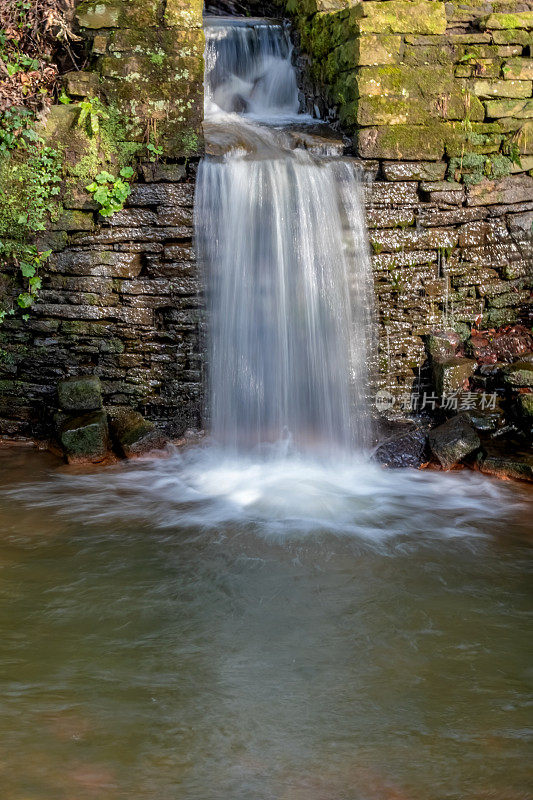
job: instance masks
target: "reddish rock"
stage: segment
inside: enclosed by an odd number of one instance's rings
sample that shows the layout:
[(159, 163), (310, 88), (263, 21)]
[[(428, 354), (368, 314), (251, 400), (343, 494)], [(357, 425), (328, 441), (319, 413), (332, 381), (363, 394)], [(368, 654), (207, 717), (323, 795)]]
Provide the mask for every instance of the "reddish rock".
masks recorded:
[(533, 337), (527, 328), (522, 325), (510, 325), (496, 330), (474, 331), (468, 343), (468, 351), (480, 364), (493, 364), (497, 362), (511, 363), (529, 353), (533, 351)]

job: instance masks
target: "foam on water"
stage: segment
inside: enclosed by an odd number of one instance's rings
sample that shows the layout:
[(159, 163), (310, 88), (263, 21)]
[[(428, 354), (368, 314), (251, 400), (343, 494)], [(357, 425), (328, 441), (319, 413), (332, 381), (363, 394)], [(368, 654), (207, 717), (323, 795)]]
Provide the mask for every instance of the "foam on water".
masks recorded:
[(97, 523), (144, 524), (157, 529), (198, 529), (230, 536), (245, 528), (260, 536), (294, 538), (327, 532), (342, 537), (353, 537), (376, 547), (392, 539), (407, 537), (414, 545), (431, 539), (480, 536), (519, 513), (525, 500), (518, 489), (475, 473), (440, 473), (410, 470), (386, 470), (361, 458), (347, 457), (336, 463), (289, 454), (282, 458), (275, 452), (259, 457), (232, 456), (215, 445), (179, 451), (171, 449), (167, 457), (121, 465), (91, 474), (55, 473), (45, 482), (19, 486), (3, 493), (4, 497), (22, 501), (27, 505), (51, 508), (71, 518)]

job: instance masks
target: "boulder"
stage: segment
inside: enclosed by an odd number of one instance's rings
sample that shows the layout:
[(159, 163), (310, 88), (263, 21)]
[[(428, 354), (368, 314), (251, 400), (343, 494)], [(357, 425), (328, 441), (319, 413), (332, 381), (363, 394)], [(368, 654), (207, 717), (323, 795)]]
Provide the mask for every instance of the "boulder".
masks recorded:
[(152, 451), (164, 448), (168, 443), (168, 438), (150, 421), (145, 419), (140, 413), (129, 408), (108, 408), (111, 433), (118, 450), (127, 458), (133, 458), (145, 455)]
[(391, 468), (413, 468), (418, 469), (426, 459), (425, 454), (427, 439), (427, 431), (422, 427), (418, 427), (411, 430), (394, 435), (377, 448), (374, 456), (376, 461), (384, 466)]
[(62, 410), (66, 412), (83, 412), (100, 410), (102, 407), (102, 399), (100, 379), (96, 376), (80, 376), (63, 380), (58, 383), (58, 393), (59, 405)]
[(463, 413), (453, 417), (443, 424), (429, 432), (429, 444), (432, 451), (444, 469), (449, 469), (479, 448), (481, 444), (479, 437), (467, 416)]
[(512, 454), (502, 454), (494, 453), (482, 454), (478, 459), (478, 464), (480, 471), (486, 474), (495, 476), (499, 478), (533, 482), (533, 455), (526, 453), (517, 452)]
[(426, 342), (429, 355), (433, 359), (446, 359), (454, 356), (461, 344), (461, 338), (457, 332), (448, 330), (434, 331), (428, 334)]
[(520, 361), (506, 367), (503, 371), (503, 377), (504, 383), (511, 387), (524, 388), (524, 387), (531, 388), (533, 387), (533, 363), (526, 361)]
[(97, 462), (105, 458), (109, 448), (109, 440), (107, 420), (107, 414), (103, 411), (95, 411), (93, 412), (66, 419), (59, 428), (59, 439), (69, 463), (84, 462)]
[(519, 395), (518, 400), (518, 404), (519, 412), (521, 416), (529, 419), (533, 418), (533, 393), (532, 392), (528, 393), (524, 393)]
[(437, 394), (441, 396), (445, 394), (448, 395), (468, 388), (468, 383), (473, 374), (476, 364), (475, 360), (458, 357), (453, 357), (441, 360), (435, 360), (432, 365), (434, 382)]

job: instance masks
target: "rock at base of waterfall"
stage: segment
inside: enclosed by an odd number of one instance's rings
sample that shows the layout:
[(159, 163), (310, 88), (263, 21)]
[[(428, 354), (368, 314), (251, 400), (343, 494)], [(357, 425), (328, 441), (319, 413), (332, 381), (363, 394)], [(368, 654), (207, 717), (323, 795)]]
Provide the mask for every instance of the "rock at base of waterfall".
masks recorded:
[(480, 439), (474, 428), (465, 414), (460, 414), (453, 417), (443, 424), (429, 432), (429, 443), (432, 451), (444, 469), (449, 469), (477, 450), (481, 444)]
[(393, 431), (384, 443), (378, 446), (374, 455), (375, 460), (383, 466), (394, 469), (399, 468), (413, 468), (418, 469), (426, 460), (427, 435), (429, 423), (423, 423), (405, 431), (399, 430)]
[(435, 360), (443, 360), (449, 358), (454, 357), (461, 345), (461, 337), (456, 331), (450, 330), (439, 330), (434, 331), (427, 335), (426, 344), (428, 352), (431, 358)]
[(519, 361), (505, 368), (503, 378), (505, 384), (511, 387), (533, 387), (533, 363), (526, 361)]
[(69, 417), (59, 426), (58, 437), (68, 463), (77, 463), (84, 462), (97, 463), (106, 458), (109, 448), (109, 439), (107, 417), (105, 411), (95, 411), (75, 417)]
[(151, 421), (147, 420), (138, 412), (128, 408), (108, 408), (110, 428), (113, 439), (120, 453), (127, 458), (134, 458), (143, 456), (154, 451), (163, 449), (168, 443), (168, 438)]
[(432, 366), (433, 370), (433, 376), (435, 387), (439, 396), (448, 395), (463, 390), (467, 390), (469, 386), (469, 381), (472, 376), (477, 365), (475, 361), (470, 359), (458, 357), (451, 357), (444, 360), (434, 361)]
[(71, 377), (58, 382), (58, 395), (59, 405), (62, 410), (66, 412), (83, 412), (100, 410), (102, 407), (102, 397), (100, 379), (96, 376), (91, 375), (85, 376)]
[(523, 452), (519, 450), (515, 450), (511, 453), (503, 453), (495, 451), (482, 454), (478, 457), (478, 465), (481, 472), (503, 479), (533, 482), (533, 456), (529, 453)]

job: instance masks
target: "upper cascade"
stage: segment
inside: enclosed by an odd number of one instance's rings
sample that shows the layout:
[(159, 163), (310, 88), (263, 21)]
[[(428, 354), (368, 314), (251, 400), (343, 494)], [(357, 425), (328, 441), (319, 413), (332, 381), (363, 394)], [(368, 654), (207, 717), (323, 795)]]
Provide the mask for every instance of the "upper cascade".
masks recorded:
[(298, 115), (299, 107), (298, 91), (295, 72), (292, 62), (292, 47), (287, 29), (280, 23), (262, 19), (240, 19), (220, 17), (205, 17), (206, 46), (205, 59), (205, 116), (209, 117), (221, 113), (237, 113), (264, 120), (283, 118), (290, 119)]

